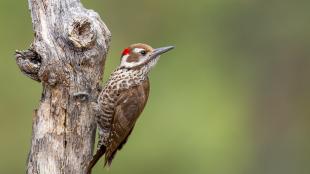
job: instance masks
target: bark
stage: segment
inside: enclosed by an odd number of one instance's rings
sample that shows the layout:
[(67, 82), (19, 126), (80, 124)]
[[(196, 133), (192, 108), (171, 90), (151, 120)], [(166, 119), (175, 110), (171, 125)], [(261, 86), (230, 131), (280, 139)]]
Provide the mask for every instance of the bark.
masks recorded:
[(25, 51), (16, 51), (16, 60), (17, 64), (23, 73), (32, 79), (42, 83), (43, 89), (39, 107), (34, 114), (31, 147), (28, 159), (27, 170), (27, 174), (73, 174), (86, 173), (86, 166), (92, 156), (95, 138), (96, 126), (92, 109), (90, 103), (97, 98), (100, 88), (100, 82), (102, 78), (106, 56), (109, 46), (111, 35), (109, 31), (96, 12), (84, 8), (79, 0), (28, 0), (30, 9), (35, 37), (30, 49)]

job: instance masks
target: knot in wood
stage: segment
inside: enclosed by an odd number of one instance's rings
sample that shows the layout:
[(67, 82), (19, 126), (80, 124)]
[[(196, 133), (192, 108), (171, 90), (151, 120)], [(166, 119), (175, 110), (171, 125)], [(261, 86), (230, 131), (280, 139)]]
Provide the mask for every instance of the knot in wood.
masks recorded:
[(90, 48), (93, 46), (96, 39), (96, 31), (95, 31), (91, 21), (88, 20), (90, 19), (85, 18), (81, 18), (79, 19), (75, 19), (68, 28), (68, 37), (69, 39), (76, 48)]
[(76, 100), (83, 101), (88, 101), (90, 97), (90, 94), (87, 92), (76, 92), (78, 93), (74, 93), (73, 96)]

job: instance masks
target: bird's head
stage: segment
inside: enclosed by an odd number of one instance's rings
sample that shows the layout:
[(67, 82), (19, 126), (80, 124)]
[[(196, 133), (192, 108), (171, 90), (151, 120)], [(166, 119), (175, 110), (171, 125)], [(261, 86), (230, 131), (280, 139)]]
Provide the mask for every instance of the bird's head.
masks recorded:
[(152, 67), (155, 65), (160, 56), (160, 55), (173, 49), (175, 47), (171, 46), (154, 49), (150, 46), (146, 44), (143, 44), (139, 43), (137, 44), (133, 44), (123, 50), (121, 58), (121, 62), (120, 67), (129, 69), (133, 68), (137, 68), (145, 66)]

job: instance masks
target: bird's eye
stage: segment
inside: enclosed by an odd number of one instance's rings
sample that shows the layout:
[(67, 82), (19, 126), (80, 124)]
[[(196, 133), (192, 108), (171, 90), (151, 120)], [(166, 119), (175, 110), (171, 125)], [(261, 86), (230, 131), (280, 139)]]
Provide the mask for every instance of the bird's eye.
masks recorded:
[(143, 50), (139, 53), (141, 53), (141, 55), (145, 56), (146, 55), (146, 51), (144, 50)]

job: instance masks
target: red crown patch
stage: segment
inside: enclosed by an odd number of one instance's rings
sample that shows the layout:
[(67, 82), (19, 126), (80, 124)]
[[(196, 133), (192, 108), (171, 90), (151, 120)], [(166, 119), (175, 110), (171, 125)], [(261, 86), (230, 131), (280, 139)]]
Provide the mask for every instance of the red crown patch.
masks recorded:
[(127, 48), (123, 50), (122, 55), (122, 56), (130, 54), (130, 50), (131, 49)]

